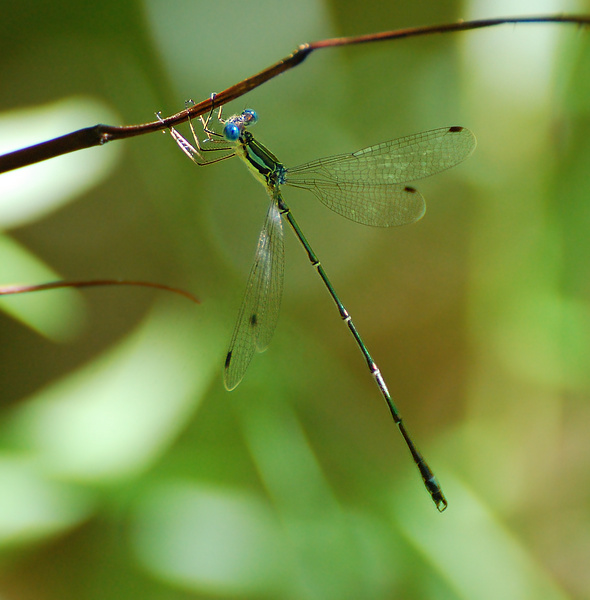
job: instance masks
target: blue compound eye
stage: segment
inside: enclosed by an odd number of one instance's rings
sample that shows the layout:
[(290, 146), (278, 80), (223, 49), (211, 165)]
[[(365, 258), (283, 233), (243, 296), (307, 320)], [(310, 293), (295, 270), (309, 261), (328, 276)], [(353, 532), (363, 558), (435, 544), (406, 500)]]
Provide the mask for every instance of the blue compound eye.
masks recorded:
[(245, 124), (254, 124), (257, 122), (258, 118), (256, 111), (252, 109), (245, 109), (242, 114), (242, 117)]
[(239, 139), (241, 131), (240, 127), (233, 122), (229, 121), (224, 125), (223, 134), (226, 140), (231, 141), (236, 141)]

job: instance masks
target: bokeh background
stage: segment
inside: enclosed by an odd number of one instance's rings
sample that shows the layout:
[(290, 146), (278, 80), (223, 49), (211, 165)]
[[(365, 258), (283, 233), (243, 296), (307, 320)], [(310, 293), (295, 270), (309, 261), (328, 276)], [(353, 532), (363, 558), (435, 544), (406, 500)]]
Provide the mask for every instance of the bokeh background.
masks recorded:
[[(198, 306), (171, 294), (134, 288), (57, 291), (0, 300), (0, 599), (174, 599), (209, 598), (542, 600), (590, 597), (590, 38), (587, 31), (570, 25), (522, 25), (317, 52), (301, 66), (232, 103), (226, 111), (254, 107), (261, 117), (255, 132), (288, 166), (442, 125), (464, 125), (475, 131), (479, 148), (465, 164), (417, 185), (429, 203), (425, 218), (415, 225), (392, 230), (366, 228), (336, 216), (303, 191), (287, 190), (287, 199), (378, 362), (411, 432), (443, 485), (450, 508), (437, 513), (359, 353), (302, 249), (287, 230), (285, 294), (279, 324), (269, 351), (255, 358), (240, 388), (229, 394), (222, 386), (222, 366), (267, 204), (265, 193), (238, 160), (200, 169), (187, 160), (168, 135), (159, 133), (76, 153), (0, 177), (0, 283), (25, 283), (102, 277), (152, 280), (192, 291), (202, 300)], [(188, 97), (198, 101), (272, 64), (304, 41), (473, 18), (565, 12), (590, 13), (589, 2), (561, 1), (462, 2), (150, 0), (93, 2), (2, 0), (0, 28), (0, 151), (9, 151), (97, 123), (136, 124), (179, 111)]]

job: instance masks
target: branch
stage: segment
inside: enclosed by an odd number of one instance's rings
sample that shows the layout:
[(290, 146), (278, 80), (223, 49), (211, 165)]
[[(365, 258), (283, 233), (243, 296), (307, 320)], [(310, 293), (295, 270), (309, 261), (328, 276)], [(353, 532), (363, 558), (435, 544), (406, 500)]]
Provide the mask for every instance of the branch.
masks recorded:
[(0, 296), (9, 295), (13, 295), (32, 292), (50, 290), (62, 288), (77, 288), (124, 285), (153, 288), (178, 294), (187, 298), (195, 303), (200, 303), (198, 299), (192, 294), (181, 289), (172, 287), (162, 284), (152, 282), (121, 280), (102, 279), (98, 280), (74, 281), (57, 281), (43, 284), (21, 285), (0, 285)]
[(572, 16), (555, 15), (553, 16), (539, 16), (485, 19), (397, 30), (352, 37), (333, 38), (300, 45), (293, 53), (260, 72), (216, 94), (214, 100), (209, 98), (169, 117), (145, 124), (118, 127), (100, 124), (79, 130), (48, 141), (0, 156), (0, 174), (15, 169), (75, 151), (101, 145), (111, 141), (142, 135), (171, 127), (188, 120), (189, 116), (194, 117), (200, 116), (241, 96), (280, 74), (289, 70), (302, 63), (314, 50), (437, 34), (471, 30), (505, 24), (565, 23), (585, 26), (590, 24), (590, 15)]

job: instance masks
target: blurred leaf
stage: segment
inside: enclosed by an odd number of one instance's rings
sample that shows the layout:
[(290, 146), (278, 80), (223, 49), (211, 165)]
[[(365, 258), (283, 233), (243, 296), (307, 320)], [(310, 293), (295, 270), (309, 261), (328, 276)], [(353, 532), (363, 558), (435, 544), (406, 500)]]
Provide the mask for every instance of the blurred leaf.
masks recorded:
[[(62, 289), (57, 291), (29, 293), (0, 297), (0, 309), (39, 333), (55, 341), (71, 339), (80, 329), (85, 313), (81, 293), (73, 289)], [(0, 285), (43, 283), (62, 279), (58, 274), (16, 241), (6, 235), (0, 234)]]
[(525, 598), (542, 598), (546, 600), (564, 600), (568, 597), (537, 562), (535, 558), (506, 527), (502, 520), (489, 509), (481, 499), (459, 481), (446, 474), (444, 479), (452, 493), (453, 506), (447, 510), (441, 518), (418, 518), (412, 504), (402, 502), (394, 496), (392, 518), (398, 524), (411, 543), (457, 594), (457, 598), (468, 600), (475, 598), (479, 600), (519, 600)]
[[(67, 203), (81, 196), (90, 189), (106, 179), (112, 173), (122, 146), (114, 144), (104, 148), (93, 148), (66, 155), (3, 174), (0, 178), (0, 227), (5, 228), (21, 226), (41, 218)], [(60, 136), (75, 130), (102, 122), (112, 124), (122, 120), (103, 103), (93, 98), (78, 97), (61, 99), (53, 103), (0, 113), (0, 154), (15, 150)]]
[(59, 477), (79, 481), (107, 482), (131, 476), (147, 468), (167, 446), (189, 418), (218, 370), (218, 362), (204, 331), (194, 340), (182, 334), (187, 326), (180, 317), (165, 311), (155, 311), (140, 329), (117, 346), (84, 367), (42, 390), (16, 409), (9, 427), (12, 437), (24, 444), (49, 473)]
[(267, 595), (277, 591), (279, 582), (283, 579), (287, 565), (282, 557), (285, 551), (280, 542), (278, 522), (266, 505), (254, 496), (237, 489), (215, 489), (178, 482), (159, 486), (152, 490), (139, 508), (134, 525), (133, 543), (139, 559), (150, 572), (174, 585), (216, 595), (224, 595), (249, 593)]
[(87, 492), (51, 479), (32, 460), (5, 454), (0, 457), (0, 482), (3, 492), (0, 496), (0, 546), (36, 542), (60, 533), (78, 523), (90, 513), (95, 504)]

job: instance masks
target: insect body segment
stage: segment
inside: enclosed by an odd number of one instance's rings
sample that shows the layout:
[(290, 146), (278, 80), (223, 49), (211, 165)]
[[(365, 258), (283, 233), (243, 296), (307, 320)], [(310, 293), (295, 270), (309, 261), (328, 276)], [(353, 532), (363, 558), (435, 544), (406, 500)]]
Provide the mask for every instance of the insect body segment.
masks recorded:
[[(212, 111), (206, 119), (201, 119), (207, 139), (200, 145), (191, 123), (196, 149), (172, 127), (172, 135), (185, 154), (198, 164), (210, 164), (236, 155), (242, 159), (256, 179), (264, 185), (270, 200), (266, 216), (259, 238), (245, 293), (225, 361), (224, 382), (227, 389), (232, 390), (240, 383), (255, 353), (266, 349), (276, 327), (283, 290), (284, 260), (283, 218), (288, 222), (337, 307), (341, 317), (347, 325), (409, 449), (426, 487), (439, 511), (446, 509), (447, 502), (435, 476), (412, 440), (393, 400), (379, 368), (371, 356), (352, 319), (336, 292), (325, 270), (294, 217), (282, 194), (282, 185), (308, 189), (327, 207), (346, 218), (365, 225), (388, 227), (413, 223), (423, 216), (426, 208), (423, 197), (414, 187), (407, 184), (455, 166), (472, 154), (476, 144), (474, 135), (464, 127), (445, 127), (384, 142), (355, 152), (318, 159), (296, 167), (286, 168), (268, 148), (254, 138), (247, 128), (258, 121), (257, 113), (250, 108), (223, 121), (220, 108), (217, 119), (223, 126), (223, 135), (209, 129)], [(201, 153), (209, 150), (222, 150), (228, 153), (217, 159), (204, 161)], [(213, 145), (205, 148), (206, 141)]]

